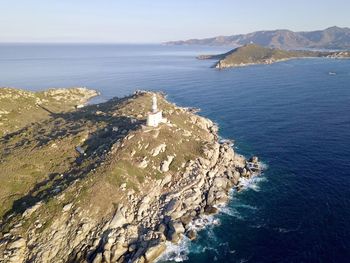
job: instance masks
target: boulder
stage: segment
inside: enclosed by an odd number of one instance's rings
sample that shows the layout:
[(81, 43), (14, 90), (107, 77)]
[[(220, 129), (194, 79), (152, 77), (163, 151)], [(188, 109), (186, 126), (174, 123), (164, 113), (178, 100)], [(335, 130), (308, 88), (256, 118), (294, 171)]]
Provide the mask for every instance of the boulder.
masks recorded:
[(146, 157), (142, 159), (142, 161), (137, 164), (138, 167), (142, 169), (146, 168), (147, 167), (149, 162), (146, 158)]
[(250, 158), (250, 162), (255, 163), (255, 164), (259, 162), (257, 161), (259, 161), (257, 156), (254, 156)]
[(197, 234), (195, 230), (189, 230), (186, 234), (189, 239), (192, 240), (196, 239), (197, 238)]
[(218, 210), (217, 208), (213, 206), (207, 205), (204, 210), (205, 213), (208, 214), (215, 214), (219, 211)]
[(112, 247), (112, 249), (111, 262), (115, 262), (125, 254), (128, 250), (128, 248), (124, 247), (119, 243), (118, 244)]
[(68, 211), (72, 208), (73, 204), (74, 203), (68, 203), (70, 204), (66, 204), (63, 208), (63, 212), (67, 212)]
[(163, 178), (161, 182), (161, 186), (163, 186), (169, 183), (170, 181), (171, 183), (172, 175), (170, 174), (166, 174), (164, 178)]
[(215, 204), (223, 204), (227, 203), (229, 198), (228, 197), (227, 192), (223, 190), (221, 190), (217, 192), (216, 195)]
[(166, 247), (167, 246), (163, 243), (161, 243), (155, 246), (149, 247), (145, 253), (145, 256), (146, 262), (152, 262), (157, 258), (165, 251)]
[(181, 234), (185, 232), (185, 229), (182, 223), (178, 221), (171, 221), (169, 225), (170, 229), (175, 232), (179, 234)]
[(167, 172), (169, 171), (169, 167), (172, 162), (173, 161), (175, 157), (173, 156), (167, 156), (167, 159), (162, 162), (160, 168), (161, 172)]
[(175, 244), (177, 244), (180, 240), (179, 234), (175, 233), (177, 232), (173, 232), (169, 234), (168, 235), (168, 240)]
[(192, 220), (192, 219), (191, 215), (185, 215), (180, 218), (180, 219), (182, 223), (185, 227), (189, 225), (189, 224)]
[(111, 254), (110, 250), (105, 250), (103, 253), (103, 262), (110, 263), (111, 261), (110, 262), (111, 256)]
[(94, 263), (101, 263), (103, 258), (102, 253), (98, 253), (95, 257), (93, 261), (91, 262)]
[(215, 178), (213, 182), (213, 186), (217, 188), (226, 189), (231, 186), (230, 183), (230, 181), (226, 178)]
[(159, 225), (157, 231), (158, 229), (158, 232), (165, 234), (166, 234), (167, 228), (168, 227), (164, 224), (161, 224)]
[(208, 205), (213, 205), (215, 201), (215, 193), (216, 189), (215, 187), (211, 187), (208, 192), (206, 200)]

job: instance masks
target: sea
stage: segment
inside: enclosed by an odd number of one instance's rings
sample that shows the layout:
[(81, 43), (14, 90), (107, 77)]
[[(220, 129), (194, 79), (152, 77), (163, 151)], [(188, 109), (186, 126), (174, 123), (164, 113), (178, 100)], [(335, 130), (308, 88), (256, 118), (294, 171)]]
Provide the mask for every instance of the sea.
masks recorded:
[(125, 96), (139, 89), (165, 92), (169, 100), (179, 105), (200, 108), (200, 114), (211, 119), (220, 126), (220, 137), (234, 140), (235, 151), (248, 157), (257, 155), (266, 168), (262, 175), (249, 181), (242, 182), (245, 186), (241, 192), (232, 191), (230, 202), (213, 218), (207, 218), (195, 241), (191, 242), (185, 239), (177, 246), (171, 245), (159, 262), (335, 262), (350, 262), (350, 60), (320, 59), (299, 59), (268, 65), (261, 65), (222, 70), (212, 68), (214, 61), (195, 59), (199, 54), (215, 54), (229, 51), (229, 47), (91, 44), (1, 44), (0, 49), (0, 86), (21, 88), (35, 91), (49, 88), (82, 86), (98, 90), (102, 94), (92, 102), (100, 102), (116, 96)]

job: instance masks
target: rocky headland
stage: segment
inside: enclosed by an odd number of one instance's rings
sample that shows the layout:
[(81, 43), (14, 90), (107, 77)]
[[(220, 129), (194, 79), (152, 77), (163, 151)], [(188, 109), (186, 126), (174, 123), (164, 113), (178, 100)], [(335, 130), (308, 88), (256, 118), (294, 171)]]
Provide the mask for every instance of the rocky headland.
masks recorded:
[(274, 48), (268, 48), (264, 47), (254, 44), (248, 44), (241, 47), (236, 48), (226, 53), (217, 55), (201, 55), (197, 58), (202, 60), (207, 59), (213, 59), (218, 61), (212, 66), (218, 69), (223, 69), (227, 68), (240, 67), (252, 65), (263, 64), (271, 64), (288, 60), (292, 59), (303, 58), (331, 58), (335, 59), (350, 58), (350, 51), (339, 51), (335, 52), (321, 51), (285, 50), (278, 49)]
[[(194, 110), (180, 107), (168, 102), (162, 94), (142, 91), (127, 97), (113, 99), (104, 103), (73, 108), (68, 111), (51, 111), (50, 116), (27, 123), (17, 130), (7, 133), (0, 138), (0, 178), (3, 183), (0, 194), (3, 205), (1, 211), (0, 262), (154, 262), (166, 249), (166, 242), (178, 243), (185, 236), (191, 239), (196, 239), (196, 231), (192, 226), (193, 221), (207, 214), (216, 214), (219, 206), (227, 203), (231, 188), (237, 188), (241, 179), (259, 175), (260, 167), (257, 157), (247, 160), (232, 149), (232, 142), (218, 139), (218, 126), (211, 121), (196, 114)], [(167, 122), (155, 127), (146, 127), (145, 122), (153, 94), (157, 96), (159, 103)], [(84, 98), (97, 93), (86, 89)]]

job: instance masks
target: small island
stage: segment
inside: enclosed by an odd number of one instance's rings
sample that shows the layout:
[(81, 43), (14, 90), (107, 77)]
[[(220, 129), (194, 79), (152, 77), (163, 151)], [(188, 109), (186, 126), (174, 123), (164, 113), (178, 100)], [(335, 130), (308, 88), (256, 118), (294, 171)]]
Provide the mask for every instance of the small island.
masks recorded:
[[(0, 178), (1, 182), (0, 195), (2, 203), (0, 213), (0, 257), (10, 262), (154, 262), (166, 249), (166, 242), (178, 243), (185, 236), (192, 240), (196, 238), (196, 230), (192, 223), (206, 215), (217, 213), (220, 206), (228, 202), (230, 188), (238, 189), (241, 179), (259, 175), (261, 169), (257, 156), (247, 160), (232, 149), (232, 141), (219, 139), (217, 126), (209, 119), (199, 116), (194, 109), (179, 107), (167, 101), (162, 93), (138, 91), (128, 97), (114, 98), (104, 103), (86, 105), (87, 98), (96, 96), (98, 92), (82, 88), (52, 90), (41, 92), (31, 92), (15, 89), (1, 88), (1, 97), (7, 104), (1, 104), (3, 113), (0, 143)], [(9, 103), (21, 99), (21, 104)]]
[(272, 48), (268, 48), (264, 47), (254, 44), (248, 44), (241, 47), (236, 48), (226, 53), (217, 55), (202, 55), (198, 56), (198, 59), (210, 59), (217, 60), (213, 67), (220, 69), (238, 67), (261, 64), (270, 64), (287, 60), (301, 58), (350, 58), (350, 51), (341, 51), (333, 52), (323, 51), (285, 50)]

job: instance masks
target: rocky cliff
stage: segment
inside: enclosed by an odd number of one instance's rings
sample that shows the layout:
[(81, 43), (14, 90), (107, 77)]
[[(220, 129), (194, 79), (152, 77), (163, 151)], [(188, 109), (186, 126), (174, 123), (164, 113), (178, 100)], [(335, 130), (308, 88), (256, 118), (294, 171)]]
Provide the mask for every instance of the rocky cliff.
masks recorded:
[[(0, 241), (0, 261), (6, 262), (153, 262), (166, 248), (166, 241), (177, 243), (185, 234), (191, 239), (196, 238), (196, 233), (191, 223), (205, 214), (216, 213), (218, 205), (228, 202), (228, 191), (237, 186), (241, 177), (250, 177), (259, 173), (259, 167), (256, 157), (249, 162), (242, 156), (234, 152), (229, 142), (218, 142), (218, 127), (211, 121), (196, 114), (190, 109), (178, 107), (166, 101), (162, 94), (157, 94), (159, 105), (168, 121), (155, 128), (144, 126), (147, 112), (150, 108), (152, 92), (138, 92), (131, 96), (123, 98), (115, 98), (105, 103), (87, 106), (72, 112), (53, 115), (49, 119), (31, 124), (14, 133), (8, 134), (0, 139), (0, 148), (6, 152), (1, 156), (0, 171), (4, 171), (1, 180), (6, 182), (1, 194), (2, 199), (8, 203), (2, 214)], [(18, 180), (27, 186), (21, 188)], [(37, 161), (33, 163), (34, 156)]]

